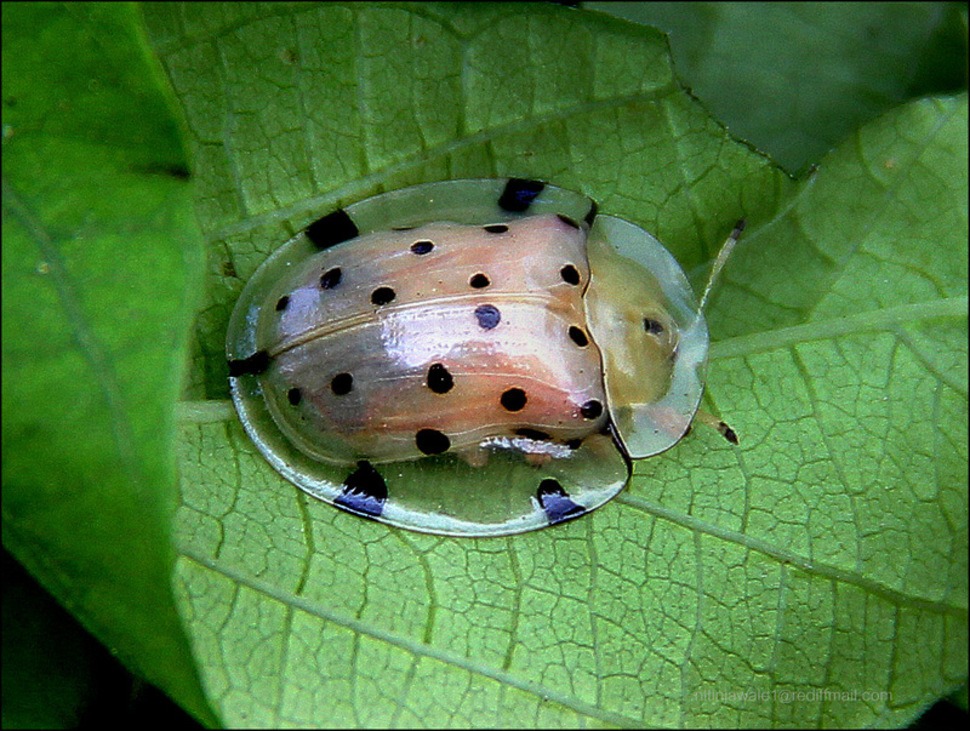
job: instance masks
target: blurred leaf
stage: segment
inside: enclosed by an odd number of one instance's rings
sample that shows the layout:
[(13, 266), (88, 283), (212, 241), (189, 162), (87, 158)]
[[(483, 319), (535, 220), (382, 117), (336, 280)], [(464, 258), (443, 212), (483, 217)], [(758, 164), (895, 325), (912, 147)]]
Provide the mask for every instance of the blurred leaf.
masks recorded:
[(150, 723), (187, 729), (201, 727), (167, 696), (154, 686), (133, 675), (66, 611), (4, 549), (3, 554), (3, 674), (2, 728), (87, 728)]
[(172, 552), (169, 530), (176, 497), (172, 409), (186, 358), (186, 337), (199, 271), (199, 240), (173, 117), (158, 87), (160, 78), (144, 56), (131, 6), (5, 4), (3, 11), (3, 68), (4, 88), (2, 301), (3, 435), (3, 544), (82, 622), (135, 669), (176, 696), (198, 716), (207, 713), (171, 593)]
[(671, 48), (678, 71), (693, 91), (733, 133), (771, 154), (782, 166), (794, 171), (816, 162), (851, 131), (903, 101), (926, 94), (967, 89), (966, 6), (960, 3), (756, 3), (586, 2), (584, 7), (660, 28), (670, 33)]

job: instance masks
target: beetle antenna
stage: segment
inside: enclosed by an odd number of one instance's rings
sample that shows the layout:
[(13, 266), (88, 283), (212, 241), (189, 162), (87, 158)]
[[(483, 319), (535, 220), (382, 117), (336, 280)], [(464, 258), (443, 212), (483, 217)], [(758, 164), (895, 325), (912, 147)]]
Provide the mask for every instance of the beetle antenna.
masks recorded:
[(705, 307), (714, 284), (736, 245), (746, 225), (746, 219), (739, 219), (729, 236), (723, 244), (713, 264), (710, 275), (699, 306), (699, 311), (703, 311)]

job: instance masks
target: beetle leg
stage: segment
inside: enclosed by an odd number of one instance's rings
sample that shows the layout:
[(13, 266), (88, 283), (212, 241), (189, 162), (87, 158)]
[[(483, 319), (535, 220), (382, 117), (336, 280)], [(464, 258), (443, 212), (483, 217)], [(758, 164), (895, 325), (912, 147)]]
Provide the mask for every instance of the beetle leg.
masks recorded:
[(552, 454), (537, 452), (525, 452), (524, 457), (529, 465), (535, 467), (541, 467), (548, 463), (552, 458)]
[(474, 446), (460, 450), (456, 450), (456, 455), (470, 466), (476, 468), (484, 467), (487, 463), (489, 458), (489, 451), (479, 446)]

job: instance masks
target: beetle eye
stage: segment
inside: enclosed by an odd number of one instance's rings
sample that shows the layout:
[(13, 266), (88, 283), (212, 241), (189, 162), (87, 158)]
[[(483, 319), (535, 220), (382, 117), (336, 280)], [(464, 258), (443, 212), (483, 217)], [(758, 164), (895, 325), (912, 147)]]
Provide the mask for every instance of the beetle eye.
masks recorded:
[(645, 331), (651, 335), (658, 336), (665, 332), (665, 328), (658, 320), (648, 317), (643, 317), (643, 326)]

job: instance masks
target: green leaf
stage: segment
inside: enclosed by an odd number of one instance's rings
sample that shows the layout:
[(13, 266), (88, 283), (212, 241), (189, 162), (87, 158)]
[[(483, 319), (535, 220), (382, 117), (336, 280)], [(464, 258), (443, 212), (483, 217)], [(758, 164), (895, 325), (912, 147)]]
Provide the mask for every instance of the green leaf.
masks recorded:
[(767, 152), (789, 170), (800, 170), (817, 161), (850, 132), (903, 101), (931, 93), (958, 91), (967, 87), (966, 7), (953, 3), (756, 3), (586, 2), (585, 7), (661, 28), (670, 34), (671, 48), (678, 72), (693, 91), (734, 133)]
[[(183, 506), (178, 516), (181, 598), (207, 691), (227, 725), (480, 726), (678, 725), (793, 726), (903, 725), (966, 678), (966, 97), (926, 101), (902, 108), (859, 132), (798, 185), (727, 134), (679, 89), (658, 33), (587, 14), (545, 5), (329, 5), (267, 10), (221, 6), (177, 13), (150, 5), (148, 25), (186, 112), (200, 169), (200, 209), (211, 252), (206, 303), (197, 322), (196, 379), (182, 413)], [(267, 254), (295, 231), (336, 206), (384, 190), (438, 178), (514, 175), (543, 178), (597, 197), (603, 209), (652, 229), (699, 278), (736, 217), (747, 215), (750, 228), (710, 309), (714, 346), (708, 401), (742, 436), (739, 450), (700, 430), (665, 455), (639, 463), (628, 491), (587, 518), (558, 528), (502, 539), (448, 539), (404, 532), (354, 518), (308, 498), (275, 475), (249, 443), (226, 400), (223, 331), (240, 286)]]
[(2, 302), (3, 434), (3, 544), (82, 622), (131, 666), (201, 716), (208, 714), (171, 594), (171, 516), (176, 503), (173, 408), (187, 352), (186, 330), (194, 307), (200, 248), (179, 140), (154, 67), (146, 61), (131, 6), (41, 6), (14, 3), (3, 10), (3, 65), (4, 89)]
[[(112, 649), (204, 719), (208, 700), (225, 726), (899, 726), (967, 682), (967, 204), (966, 95), (901, 106), (850, 135), (811, 176), (794, 183), (771, 162), (730, 138), (679, 86), (660, 33), (595, 14), (544, 4), (394, 4), (147, 4), (143, 9), (153, 49), (142, 43), (131, 6), (4, 6), (3, 519), (5, 545)], [(603, 209), (656, 232), (701, 285), (719, 243), (742, 214), (750, 225), (707, 312), (714, 339), (707, 403), (742, 435), (739, 449), (700, 428), (669, 452), (637, 464), (633, 482), (618, 498), (581, 521), (505, 539), (447, 539), (396, 530), (344, 514), (307, 497), (272, 471), (245, 437), (227, 395), (223, 342), (229, 313), (243, 283), (270, 251), (321, 213), (376, 192), (435, 179), (510, 175), (538, 177), (597, 197)], [(159, 87), (155, 53), (184, 115), (198, 219), (209, 258), (201, 265), (176, 128)], [(171, 437), (188, 334), (191, 338), (190, 378)], [(869, 106), (856, 86), (844, 100), (854, 113)], [(781, 64), (802, 53), (796, 44), (775, 50)], [(181, 491), (176, 495), (172, 448), (177, 450)], [(777, 119), (789, 107), (763, 105)]]

